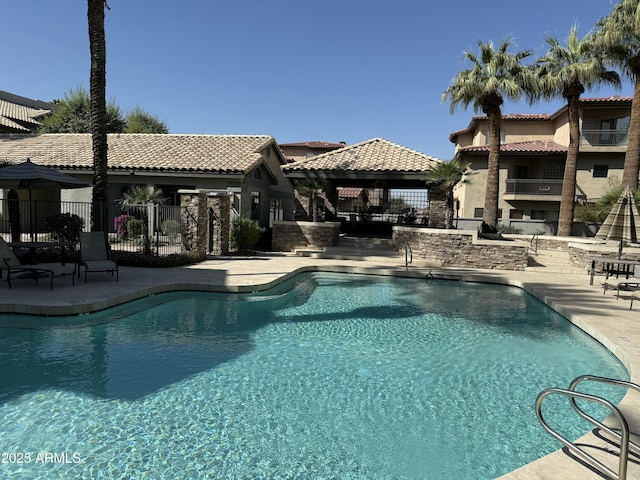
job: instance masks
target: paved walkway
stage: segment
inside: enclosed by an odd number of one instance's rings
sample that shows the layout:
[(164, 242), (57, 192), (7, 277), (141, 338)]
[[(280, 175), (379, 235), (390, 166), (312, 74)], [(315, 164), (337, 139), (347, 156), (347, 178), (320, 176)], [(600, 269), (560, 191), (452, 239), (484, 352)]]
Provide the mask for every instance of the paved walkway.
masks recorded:
[[(38, 284), (25, 280), (15, 282), (13, 289), (9, 290), (4, 281), (0, 288), (0, 312), (60, 314), (89, 312), (151, 294), (175, 289), (241, 292), (265, 289), (300, 271), (316, 270), (423, 277), (427, 275), (445, 278), (452, 277), (464, 280), (506, 284), (521, 287), (549, 305), (609, 348), (628, 368), (633, 382), (640, 384), (640, 299), (631, 311), (628, 298), (617, 300), (612, 292), (603, 295), (600, 278), (590, 287), (587, 272), (570, 266), (557, 252), (540, 252), (533, 265), (523, 272), (410, 266), (407, 270), (402, 262), (396, 264), (388, 259), (368, 257), (364, 260), (312, 258), (289, 255), (263, 255), (252, 257), (229, 257), (215, 258), (194, 266), (164, 269), (152, 269), (121, 267), (119, 283), (106, 274), (93, 273), (86, 284), (78, 278), (73, 286), (69, 277), (54, 279), (54, 290), (49, 290), (48, 281)], [(604, 478), (571, 458), (563, 451), (558, 451), (500, 478), (506, 480), (600, 479)], [(619, 406), (628, 418), (632, 432), (640, 432), (640, 395), (633, 392), (625, 397)], [(580, 441), (617, 471), (617, 457), (608, 452), (610, 445), (590, 433)], [(635, 461), (630, 461), (628, 479), (640, 479), (640, 459), (631, 455)]]

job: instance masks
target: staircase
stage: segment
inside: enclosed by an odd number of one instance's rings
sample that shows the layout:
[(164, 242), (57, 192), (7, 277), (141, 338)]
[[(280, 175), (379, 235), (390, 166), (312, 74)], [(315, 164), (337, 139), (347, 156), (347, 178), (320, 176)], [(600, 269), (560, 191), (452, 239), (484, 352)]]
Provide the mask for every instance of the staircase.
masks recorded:
[(528, 260), (528, 265), (524, 271), (530, 272), (553, 273), (572, 274), (582, 274), (586, 273), (585, 269), (573, 265), (570, 261), (569, 255), (567, 252), (551, 250), (539, 250), (536, 254), (530, 254)]
[(323, 249), (315, 249), (311, 247), (302, 249), (298, 249), (294, 252), (299, 256), (314, 258), (340, 259), (347, 260), (370, 260), (378, 262), (385, 262), (397, 264), (404, 262), (404, 252), (401, 253), (394, 249), (391, 239), (387, 238), (356, 237), (346, 236), (341, 236), (337, 245), (332, 247), (327, 247)]

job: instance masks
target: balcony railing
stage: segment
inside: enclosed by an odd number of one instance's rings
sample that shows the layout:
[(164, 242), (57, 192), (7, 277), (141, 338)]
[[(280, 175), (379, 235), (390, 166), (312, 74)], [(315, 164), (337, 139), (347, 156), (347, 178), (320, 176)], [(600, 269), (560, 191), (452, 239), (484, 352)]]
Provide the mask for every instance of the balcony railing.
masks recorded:
[(581, 145), (586, 143), (592, 146), (626, 146), (628, 138), (628, 129), (612, 130), (614, 129), (601, 129), (597, 130), (591, 129), (581, 131)]
[(506, 179), (506, 194), (539, 195), (549, 196), (556, 195), (561, 195), (562, 189), (562, 180), (525, 179)]

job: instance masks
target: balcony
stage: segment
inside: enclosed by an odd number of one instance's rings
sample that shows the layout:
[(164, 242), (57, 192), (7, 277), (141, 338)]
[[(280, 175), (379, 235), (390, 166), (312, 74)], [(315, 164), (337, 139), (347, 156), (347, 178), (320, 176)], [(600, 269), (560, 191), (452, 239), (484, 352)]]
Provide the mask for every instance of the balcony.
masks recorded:
[(628, 129), (620, 129), (616, 130), (612, 129), (601, 129), (597, 130), (593, 129), (587, 129), (581, 131), (580, 146), (589, 146), (626, 147), (628, 139)]
[(526, 179), (506, 179), (506, 188), (504, 196), (505, 200), (559, 201), (562, 193), (562, 180)]

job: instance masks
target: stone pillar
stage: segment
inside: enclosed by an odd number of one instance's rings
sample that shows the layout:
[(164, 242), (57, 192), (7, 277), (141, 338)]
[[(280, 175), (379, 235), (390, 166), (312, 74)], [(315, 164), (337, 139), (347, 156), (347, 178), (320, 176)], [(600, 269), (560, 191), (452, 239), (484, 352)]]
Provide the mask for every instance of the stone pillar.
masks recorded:
[(433, 228), (445, 228), (446, 224), (446, 199), (443, 192), (437, 188), (433, 188), (429, 190), (429, 206), (428, 227)]
[(206, 254), (208, 223), (206, 194), (198, 190), (179, 190), (181, 201), (181, 225), (182, 241), (186, 251), (192, 252), (196, 252), (203, 255)]
[(207, 234), (209, 253), (216, 255), (227, 255), (229, 251), (230, 216), (232, 197), (233, 194), (223, 193), (209, 193), (207, 196), (207, 207), (209, 226)]

